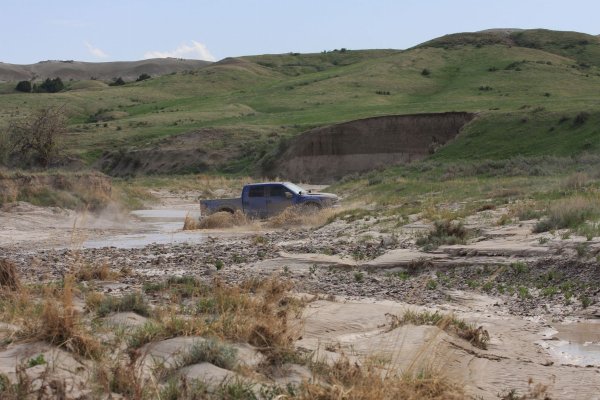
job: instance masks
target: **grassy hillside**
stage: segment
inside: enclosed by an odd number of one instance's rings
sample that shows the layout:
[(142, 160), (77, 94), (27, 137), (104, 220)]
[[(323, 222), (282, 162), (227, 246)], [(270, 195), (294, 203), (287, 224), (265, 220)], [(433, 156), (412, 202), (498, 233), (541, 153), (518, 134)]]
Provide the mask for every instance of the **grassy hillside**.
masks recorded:
[[(453, 111), (470, 111), (478, 113), (478, 118), (468, 126), (459, 138), (434, 156), (438, 160), (470, 158), (510, 158), (519, 154), (524, 156), (549, 155), (569, 156), (599, 150), (600, 70), (594, 61), (599, 38), (581, 34), (535, 30), (504, 33), (490, 32), (447, 36), (406, 51), (384, 50), (353, 51), (347, 50), (313, 54), (268, 55), (228, 59), (194, 71), (169, 75), (119, 87), (109, 87), (87, 82), (71, 82), (69, 90), (56, 94), (25, 94), (12, 92), (6, 85), (0, 86), (0, 125), (6, 125), (11, 118), (27, 115), (31, 110), (50, 104), (66, 104), (71, 122), (65, 148), (92, 164), (104, 151), (149, 146), (166, 137), (207, 128), (222, 132), (222, 139), (215, 139), (213, 148), (233, 156), (223, 158), (220, 170), (237, 173), (252, 173), (262, 157), (286, 138), (313, 127), (376, 115)], [(584, 120), (574, 122), (579, 114)]]

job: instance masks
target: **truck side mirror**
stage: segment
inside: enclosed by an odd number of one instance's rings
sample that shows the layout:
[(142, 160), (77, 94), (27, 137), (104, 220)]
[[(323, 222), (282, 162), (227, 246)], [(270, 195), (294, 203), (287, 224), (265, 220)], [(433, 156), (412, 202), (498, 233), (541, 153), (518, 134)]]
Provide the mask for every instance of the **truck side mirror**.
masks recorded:
[(291, 199), (293, 196), (293, 194), (289, 192), (286, 191), (285, 193), (285, 197), (288, 199)]

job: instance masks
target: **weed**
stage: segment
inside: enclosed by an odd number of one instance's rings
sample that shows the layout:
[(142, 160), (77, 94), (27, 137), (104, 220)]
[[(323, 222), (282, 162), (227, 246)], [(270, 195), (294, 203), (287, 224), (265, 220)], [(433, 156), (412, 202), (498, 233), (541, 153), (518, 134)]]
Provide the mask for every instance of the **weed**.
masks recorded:
[(46, 364), (46, 361), (43, 354), (40, 354), (36, 357), (32, 358), (28, 360), (27, 364), (28, 368), (29, 368), (40, 365)]
[(145, 293), (156, 293), (161, 292), (166, 289), (167, 285), (163, 282), (144, 282), (142, 286), (142, 291)]
[(577, 228), (584, 224), (588, 219), (600, 217), (600, 206), (597, 200), (588, 197), (580, 196), (576, 196), (570, 198), (559, 200), (548, 210), (548, 216), (537, 224), (534, 229), (535, 233), (545, 232), (554, 229), (572, 229)]
[(521, 275), (526, 273), (530, 270), (529, 269), (526, 263), (522, 261), (518, 261), (510, 264), (510, 267), (515, 274), (517, 275)]
[(550, 286), (543, 288), (541, 291), (541, 295), (545, 297), (552, 297), (556, 294), (558, 293), (559, 289), (555, 286)]
[(99, 266), (91, 265), (86, 265), (77, 271), (75, 274), (76, 279), (80, 281), (101, 280), (99, 281), (113, 280), (119, 277), (121, 275), (118, 273), (110, 270), (110, 266), (106, 263)]
[(6, 288), (13, 291), (18, 291), (21, 286), (20, 281), (15, 264), (10, 261), (6, 259), (0, 259), (0, 289)]
[(235, 365), (237, 357), (237, 350), (229, 345), (221, 343), (215, 339), (208, 339), (201, 341), (195, 342), (189, 349), (179, 357), (176, 363), (178, 368), (203, 362), (208, 362), (222, 368), (228, 369), (232, 369)]
[(357, 272), (354, 272), (354, 280), (357, 282), (363, 282), (364, 280), (364, 273), (359, 271), (355, 271)]
[(578, 257), (581, 258), (587, 257), (589, 253), (589, 244), (587, 243), (578, 243), (575, 247), (577, 254)]
[(426, 288), (429, 290), (435, 290), (437, 288), (437, 284), (438, 285), (436, 280), (431, 279), (429, 280), (428, 280), (426, 284)]
[(449, 245), (460, 244), (464, 244), (468, 235), (468, 232), (461, 222), (456, 222), (448, 220), (439, 220), (434, 222), (434, 228), (427, 234), (429, 235), (417, 239), (416, 244), (423, 247), (424, 250), (431, 250), (445, 244)]
[(112, 312), (120, 312), (131, 311), (146, 317), (150, 315), (150, 309), (146, 301), (140, 293), (130, 293), (121, 297), (109, 296), (105, 296), (96, 309), (98, 316), (102, 317), (106, 316)]
[(220, 271), (224, 266), (224, 264), (222, 260), (216, 260), (214, 264), (217, 271)]
[(589, 296), (585, 295), (581, 295), (580, 299), (582, 306), (584, 309), (588, 307), (592, 304), (592, 300)]
[(519, 298), (523, 299), (527, 299), (531, 298), (531, 296), (527, 287), (523, 286), (520, 286), (518, 289), (518, 294)]
[(496, 223), (498, 226), (503, 226), (511, 223), (512, 221), (510, 217), (506, 214), (503, 214), (498, 220)]
[(65, 279), (63, 287), (59, 293), (60, 297), (60, 301), (48, 295), (44, 301), (44, 306), (39, 320), (29, 322), (35, 325), (29, 328), (34, 329), (35, 335), (39, 338), (56, 345), (65, 347), (83, 356), (95, 358), (99, 357), (102, 353), (102, 348), (99, 342), (86, 331), (84, 330), (78, 314), (73, 307), (73, 276), (69, 275)]

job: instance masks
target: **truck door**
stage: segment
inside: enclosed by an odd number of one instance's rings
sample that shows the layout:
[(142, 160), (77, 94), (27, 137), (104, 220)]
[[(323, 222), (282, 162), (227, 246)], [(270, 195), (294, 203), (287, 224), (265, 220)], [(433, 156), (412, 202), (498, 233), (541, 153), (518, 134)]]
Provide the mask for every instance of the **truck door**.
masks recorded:
[(246, 201), (244, 205), (244, 209), (247, 215), (255, 217), (263, 218), (267, 216), (267, 200), (265, 188), (265, 185), (258, 185), (254, 186), (250, 186), (248, 190), (247, 197)]
[(294, 204), (294, 194), (288, 189), (284, 185), (278, 184), (268, 186), (269, 191), (267, 201), (267, 211), (269, 216), (277, 215), (287, 208)]

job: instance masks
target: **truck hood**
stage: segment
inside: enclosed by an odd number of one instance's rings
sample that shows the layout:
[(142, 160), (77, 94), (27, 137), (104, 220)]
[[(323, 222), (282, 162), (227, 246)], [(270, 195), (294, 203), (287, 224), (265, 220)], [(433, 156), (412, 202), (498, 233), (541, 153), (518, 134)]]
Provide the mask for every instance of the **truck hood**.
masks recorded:
[(316, 193), (312, 192), (314, 193), (302, 193), (302, 196), (309, 197), (315, 197), (322, 198), (331, 199), (333, 200), (338, 199), (338, 196), (334, 194), (330, 193)]

